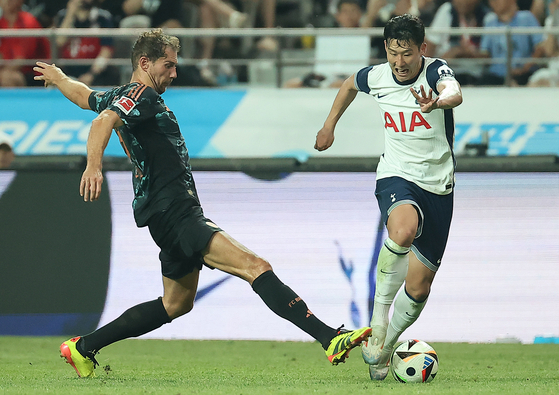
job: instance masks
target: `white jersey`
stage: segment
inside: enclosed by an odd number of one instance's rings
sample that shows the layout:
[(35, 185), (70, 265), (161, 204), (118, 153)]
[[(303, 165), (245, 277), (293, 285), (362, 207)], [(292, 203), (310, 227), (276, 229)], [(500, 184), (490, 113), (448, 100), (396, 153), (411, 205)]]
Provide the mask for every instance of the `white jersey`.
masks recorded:
[(422, 84), (427, 94), (432, 87), (435, 98), (439, 93), (436, 87), (439, 81), (449, 78), (454, 79), (454, 73), (442, 59), (424, 58), (423, 65), (417, 77), (409, 81), (401, 82), (396, 79), (388, 63), (366, 67), (356, 73), (354, 83), (357, 89), (374, 97), (379, 105), (385, 129), (385, 151), (381, 157), (377, 170), (377, 179), (398, 176), (416, 184), (423, 189), (436, 194), (445, 195), (453, 191), (455, 163), (453, 150), (454, 130), (453, 110), (436, 109), (429, 113), (422, 113), (419, 105), (410, 90), (411, 87), (421, 95), (420, 88)]

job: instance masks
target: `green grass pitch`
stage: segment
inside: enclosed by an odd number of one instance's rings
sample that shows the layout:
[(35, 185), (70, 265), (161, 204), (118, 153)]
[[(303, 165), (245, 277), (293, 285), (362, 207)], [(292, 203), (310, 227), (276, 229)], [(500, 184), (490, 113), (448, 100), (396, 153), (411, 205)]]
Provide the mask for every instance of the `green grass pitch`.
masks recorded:
[(253, 341), (202, 341), (126, 340), (103, 349), (98, 356), (97, 378), (79, 379), (72, 368), (58, 357), (58, 345), (66, 339), (55, 337), (0, 337), (0, 394), (97, 394), (302, 394), (559, 394), (559, 345), (431, 343), (438, 352), (440, 363), (439, 374), (430, 384), (402, 384), (395, 381), (390, 374), (384, 382), (372, 382), (368, 377), (368, 370), (361, 358), (359, 348), (353, 351), (346, 363), (335, 367), (330, 365), (318, 343)]

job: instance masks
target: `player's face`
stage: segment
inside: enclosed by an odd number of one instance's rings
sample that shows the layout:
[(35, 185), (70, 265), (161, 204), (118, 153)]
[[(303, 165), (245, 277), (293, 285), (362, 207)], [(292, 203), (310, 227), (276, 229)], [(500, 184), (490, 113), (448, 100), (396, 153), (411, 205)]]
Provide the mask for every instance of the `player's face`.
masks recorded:
[(385, 47), (387, 54), (387, 59), (393, 73), (398, 81), (403, 82), (413, 79), (418, 75), (421, 68), (423, 56), (424, 56), (426, 48), (426, 43), (422, 43), (421, 47), (409, 42), (399, 42), (395, 39), (393, 39), (388, 42), (385, 41)]
[(177, 53), (170, 47), (166, 47), (165, 56), (160, 58), (154, 62), (150, 62), (147, 72), (157, 93), (162, 94), (171, 83), (177, 76), (177, 72), (176, 68), (178, 61)]

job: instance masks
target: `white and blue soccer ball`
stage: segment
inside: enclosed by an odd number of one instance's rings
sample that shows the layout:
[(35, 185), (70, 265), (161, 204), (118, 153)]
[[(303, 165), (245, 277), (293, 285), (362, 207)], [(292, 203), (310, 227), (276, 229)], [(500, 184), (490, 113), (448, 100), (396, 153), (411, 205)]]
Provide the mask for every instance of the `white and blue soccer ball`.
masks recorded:
[(438, 371), (439, 366), (437, 353), (432, 346), (425, 342), (420, 340), (407, 340), (396, 347), (391, 357), (390, 364), (390, 369), (394, 378), (399, 382), (408, 383), (426, 383), (432, 381), (435, 377)]

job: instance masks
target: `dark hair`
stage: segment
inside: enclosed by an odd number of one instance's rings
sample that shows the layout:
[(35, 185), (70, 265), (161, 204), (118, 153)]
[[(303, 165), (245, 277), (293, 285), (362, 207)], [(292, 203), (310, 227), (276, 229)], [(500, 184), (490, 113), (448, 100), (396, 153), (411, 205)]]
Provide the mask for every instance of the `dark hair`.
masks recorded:
[(361, 4), (359, 1), (360, 0), (340, 0), (337, 5), (337, 9), (338, 13), (340, 11), (343, 4), (357, 5), (361, 10), (362, 9)]
[(422, 45), (425, 39), (425, 27), (422, 21), (417, 17), (409, 14), (405, 14), (400, 16), (396, 16), (390, 19), (385, 26), (384, 31), (384, 38), (388, 44), (393, 39), (397, 40), (398, 46), (405, 43), (409, 45), (415, 44), (419, 47)]
[(166, 57), (165, 52), (168, 46), (177, 52), (180, 50), (180, 43), (178, 38), (163, 33), (162, 29), (158, 28), (145, 32), (140, 35), (134, 44), (132, 50), (131, 59), (133, 70), (137, 69), (139, 63), (139, 59), (143, 56), (147, 57), (152, 62), (156, 62), (159, 58)]

